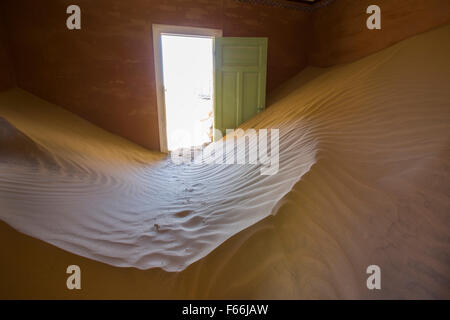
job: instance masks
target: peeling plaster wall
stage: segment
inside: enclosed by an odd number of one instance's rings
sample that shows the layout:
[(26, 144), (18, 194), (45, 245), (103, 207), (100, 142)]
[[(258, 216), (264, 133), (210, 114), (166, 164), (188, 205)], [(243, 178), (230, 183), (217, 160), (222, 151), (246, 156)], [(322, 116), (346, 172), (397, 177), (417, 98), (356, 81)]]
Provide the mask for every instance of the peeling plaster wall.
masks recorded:
[[(309, 64), (317, 66), (327, 66), (354, 61), (409, 37), (450, 22), (450, 0), (338, 0), (328, 6), (315, 11), (312, 16), (314, 30), (309, 55)], [(369, 16), (366, 12), (366, 8), (373, 4), (381, 7), (382, 30), (367, 30), (366, 21)]]
[[(150, 149), (159, 150), (159, 142), (151, 25), (155, 23), (204, 27), (222, 29), (225, 36), (263, 36), (269, 38), (268, 66), (268, 92), (306, 67), (310, 19), (311, 15), (305, 12), (243, 3), (232, 0), (75, 0), (8, 0), (3, 3), (7, 30), (10, 36), (18, 86), (40, 97), (63, 107), (107, 130), (122, 136)], [(68, 31), (65, 25), (67, 16), (66, 7), (71, 4), (80, 5), (82, 13), (82, 29), (78, 31)]]

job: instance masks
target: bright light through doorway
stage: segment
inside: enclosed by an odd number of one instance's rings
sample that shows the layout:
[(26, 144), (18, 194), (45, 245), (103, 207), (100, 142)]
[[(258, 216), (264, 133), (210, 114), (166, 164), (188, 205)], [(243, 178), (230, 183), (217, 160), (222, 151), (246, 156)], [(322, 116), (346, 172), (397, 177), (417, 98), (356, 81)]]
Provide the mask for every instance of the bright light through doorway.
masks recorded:
[(163, 74), (165, 93), (166, 123), (168, 150), (171, 151), (181, 148), (201, 146), (212, 141), (213, 115), (213, 38), (205, 37), (183, 36), (165, 34), (161, 35), (162, 47)]

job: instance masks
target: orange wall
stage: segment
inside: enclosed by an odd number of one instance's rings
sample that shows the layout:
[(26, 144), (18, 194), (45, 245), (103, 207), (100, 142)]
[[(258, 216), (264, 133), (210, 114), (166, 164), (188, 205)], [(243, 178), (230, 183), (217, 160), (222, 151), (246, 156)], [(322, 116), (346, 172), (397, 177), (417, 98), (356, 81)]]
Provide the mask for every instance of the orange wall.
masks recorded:
[[(107, 130), (120, 135), (150, 149), (159, 150), (159, 144), (151, 27), (152, 23), (183, 25), (223, 29), (224, 36), (263, 36), (269, 38), (268, 66), (268, 93), (283, 82), (299, 72), (307, 65), (326, 66), (352, 61), (372, 53), (410, 36), (443, 24), (450, 20), (450, 0), (339, 0), (310, 14), (303, 11), (286, 9), (255, 4), (247, 4), (233, 0), (53, 0), (1, 0), (0, 5), (8, 35), (9, 51), (15, 67), (15, 78), (18, 86), (71, 111)], [(77, 3), (82, 8), (82, 31), (68, 31), (65, 26), (67, 5)], [(382, 30), (369, 31), (365, 28), (367, 16), (366, 9), (369, 4), (378, 4), (382, 9)], [(12, 78), (5, 50), (0, 44), (0, 87), (10, 86)]]
[[(314, 30), (309, 55), (309, 63), (316, 66), (328, 66), (353, 61), (373, 53), (411, 36), (450, 22), (450, 0), (338, 0), (328, 6), (313, 13)], [(366, 20), (368, 16), (366, 9), (372, 3), (381, 7), (382, 30), (367, 30), (366, 25)]]
[[(257, 5), (250, 5), (230, 0), (42, 0), (3, 0), (3, 9), (14, 59), (18, 86), (63, 107), (100, 126), (150, 149), (159, 149), (159, 144), (151, 27), (152, 23), (196, 26), (222, 29), (225, 36), (261, 36), (269, 38), (268, 66), (268, 92), (304, 68), (307, 61), (307, 45), (310, 15), (305, 12)], [(76, 4), (82, 8), (82, 30), (69, 32), (65, 26), (67, 5)]]
[(6, 40), (6, 33), (2, 25), (0, 23), (0, 91), (8, 89), (15, 86), (13, 70), (13, 66), (11, 64), (9, 53), (7, 49)]

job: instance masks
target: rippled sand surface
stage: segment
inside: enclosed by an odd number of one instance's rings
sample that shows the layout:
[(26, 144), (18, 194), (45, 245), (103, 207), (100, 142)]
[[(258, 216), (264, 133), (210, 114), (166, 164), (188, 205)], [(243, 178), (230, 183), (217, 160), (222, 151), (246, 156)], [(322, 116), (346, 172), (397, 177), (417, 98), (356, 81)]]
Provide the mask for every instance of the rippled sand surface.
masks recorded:
[[(448, 26), (410, 39), (354, 63), (327, 69), (308, 68), (278, 91), (267, 110), (245, 124), (243, 128), (280, 128), (280, 171), (274, 176), (262, 176), (258, 165), (176, 165), (162, 155), (149, 152), (95, 127), (61, 109), (20, 90), (0, 93), (0, 148), (0, 218), (14, 229), (80, 256), (115, 266), (145, 269), (157, 267), (164, 269), (140, 270), (126, 268), (120, 269), (86, 261), (95, 272), (113, 275), (119, 290), (111, 297), (190, 298), (450, 298), (450, 60), (450, 30)], [(366, 287), (366, 267), (372, 264), (380, 265), (382, 272), (382, 291), (370, 292)], [(104, 297), (109, 294), (92, 288), (90, 297)], [(36, 248), (46, 257), (52, 256), (52, 248)]]

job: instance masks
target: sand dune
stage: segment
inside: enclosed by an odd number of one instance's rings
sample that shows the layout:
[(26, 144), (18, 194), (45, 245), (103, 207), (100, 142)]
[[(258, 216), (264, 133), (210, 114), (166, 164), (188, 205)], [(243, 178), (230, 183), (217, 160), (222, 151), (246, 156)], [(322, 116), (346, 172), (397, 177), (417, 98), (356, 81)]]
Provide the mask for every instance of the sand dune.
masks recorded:
[(54, 170), (57, 165), (51, 155), (51, 154), (42, 149), (32, 140), (12, 125), (5, 119), (0, 117), (0, 150), (2, 151), (0, 154), (0, 163), (9, 163), (12, 167), (16, 167), (18, 165), (44, 167), (51, 166)]
[[(1, 191), (6, 203), (0, 217), (9, 224), (18, 230), (77, 254), (117, 266), (144, 268), (160, 267), (168, 271), (179, 271), (206, 255), (228, 238), (269, 215), (278, 202), (309, 169), (314, 162), (314, 138), (297, 139), (297, 135), (290, 133), (290, 139), (283, 140), (279, 148), (289, 151), (281, 155), (279, 173), (271, 176), (260, 175), (260, 165), (190, 164), (176, 165), (169, 156), (161, 160), (142, 162), (139, 149), (129, 150), (126, 158), (121, 156), (117, 146), (111, 144), (107, 153), (92, 147), (92, 154), (83, 152), (85, 139), (67, 134), (63, 151), (57, 146), (47, 144), (45, 139), (52, 140), (58, 133), (51, 130), (38, 130), (40, 137), (35, 137), (36, 149), (44, 149), (62, 165), (55, 171), (46, 171), (34, 166), (18, 166), (14, 163), (2, 163)], [(13, 92), (11, 99), (23, 98), (21, 94)], [(10, 188), (12, 182), (18, 187)], [(34, 104), (29, 99), (25, 104)]]
[[(168, 271), (123, 269), (114, 279), (120, 291), (113, 297), (195, 298), (450, 298), (450, 181), (449, 177), (450, 141), (450, 43), (450, 26), (409, 39), (354, 63), (327, 69), (307, 69), (285, 86), (273, 97), (270, 108), (245, 124), (241, 128), (280, 128), (280, 172), (273, 176), (261, 176), (257, 165), (176, 165), (159, 154), (149, 152), (99, 129), (60, 109), (19, 90), (0, 93), (0, 115), (12, 124), (2, 121), (2, 133), (11, 132), (24, 147), (18, 149), (25, 155), (40, 150), (39, 159), (50, 159), (59, 165), (48, 170), (41, 161), (30, 163), (0, 162), (0, 218), (16, 230), (81, 256), (116, 266), (144, 269), (158, 267)], [(381, 291), (373, 292), (366, 289), (366, 267), (371, 264), (380, 265), (383, 276)], [(118, 272), (106, 266), (89, 263), (92, 268), (110, 275)], [(7, 160), (12, 148), (3, 150), (6, 140), (1, 138), (2, 158)], [(93, 288), (91, 297), (105, 297)], [(125, 281), (131, 274), (134, 281)]]

